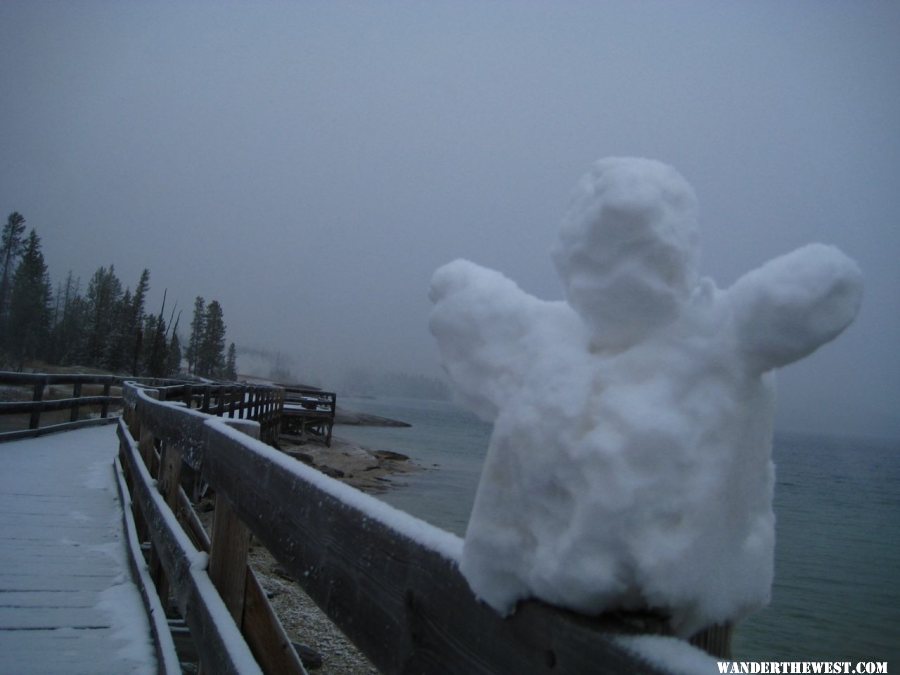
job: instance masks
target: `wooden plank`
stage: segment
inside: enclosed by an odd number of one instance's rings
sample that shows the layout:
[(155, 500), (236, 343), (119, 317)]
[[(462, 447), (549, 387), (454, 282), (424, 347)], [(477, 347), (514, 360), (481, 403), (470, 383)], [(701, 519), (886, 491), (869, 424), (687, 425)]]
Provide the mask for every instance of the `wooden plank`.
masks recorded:
[[(258, 579), (252, 568), (247, 565), (242, 631), (253, 654), (265, 672), (270, 673), (306, 675), (304, 667), (279, 619), (272, 608)], [(178, 516), (181, 523), (187, 525), (186, 530), (198, 549), (206, 551), (210, 550), (210, 541), (185, 492), (180, 489)]]
[(57, 384), (71, 384), (77, 382), (88, 384), (104, 384), (108, 382), (114, 384), (120, 383), (122, 378), (110, 375), (76, 374), (58, 374), (24, 373), (9, 371), (0, 371), (0, 382), (16, 385), (32, 385), (37, 382), (42, 382), (48, 385)]
[[(210, 553), (209, 575), (238, 625), (242, 626), (247, 573), (247, 561), (250, 539), (250, 531), (235, 514), (225, 494), (217, 492)], [(239, 421), (227, 423), (251, 437), (258, 437), (258, 426)]]
[(180, 675), (181, 669), (173, 638), (168, 628), (165, 610), (160, 599), (156, 594), (151, 577), (142, 553), (137, 535), (137, 526), (132, 514), (132, 504), (129, 490), (121, 463), (118, 456), (114, 462), (114, 468), (119, 498), (123, 508), (123, 525), (125, 532), (125, 539), (132, 576), (140, 591), (143, 603), (148, 616), (156, 654), (158, 675)]
[(198, 648), (204, 670), (213, 673), (231, 673), (260, 672), (236, 625), (229, 619), (223, 620), (227, 615), (227, 610), (205, 571), (198, 566), (198, 552), (176, 522), (175, 517), (159, 493), (151, 486), (152, 480), (133, 441), (121, 423), (118, 429), (122, 452), (133, 480), (132, 499), (149, 524), (150, 537), (170, 581), (176, 602), (190, 629)]
[(247, 567), (247, 574), (243, 621), (243, 631), (251, 650), (266, 673), (277, 673), (281, 675), (306, 675), (307, 672), (276, 614), (269, 603), (264, 590), (252, 568)]
[(121, 397), (99, 396), (87, 396), (75, 398), (52, 399), (29, 401), (0, 402), (0, 414), (17, 414), (65, 410), (80, 406), (97, 405), (121, 404)]
[(178, 446), (170, 443), (165, 443), (163, 447), (159, 480), (159, 489), (171, 510), (175, 511), (177, 506), (182, 466), (182, 452)]
[(42, 590), (20, 591), (4, 591), (0, 596), (0, 607), (64, 608), (92, 607), (96, 606), (96, 593), (82, 589), (67, 591), (54, 591)]
[(189, 498), (183, 489), (179, 489), (178, 504), (176, 512), (179, 521), (197, 549), (205, 552), (209, 552), (211, 545), (209, 537), (202, 523), (194, 510)]
[[(111, 461), (116, 451), (111, 430), (87, 431), (60, 435), (37, 442), (25, 441), (0, 453), (0, 514), (18, 519), (15, 527), (0, 526), (0, 641), (0, 673), (63, 672), (122, 673), (155, 667), (152, 652), (148, 647), (149, 628), (135, 615), (122, 624), (123, 607), (139, 601), (119, 551), (121, 533), (115, 525), (122, 512), (120, 503), (111, 494)], [(13, 537), (21, 527), (27, 536), (19, 539)], [(65, 636), (78, 636), (78, 641), (65, 643)]]
[(182, 453), (183, 461), (193, 468), (198, 469), (202, 466), (203, 451), (205, 439), (205, 427), (206, 416), (198, 412), (171, 405), (161, 405), (152, 398), (157, 395), (155, 390), (138, 389), (126, 384), (127, 400), (134, 409), (136, 415), (141, 421), (141, 429), (147, 428), (163, 442), (177, 447)]
[(26, 429), (0, 433), (0, 443), (24, 439), (27, 438), (33, 438), (65, 431), (96, 426), (102, 426), (115, 423), (117, 418), (93, 418), (91, 419), (83, 419), (73, 423), (69, 422), (42, 427), (35, 429)]
[[(164, 443), (160, 457), (160, 468), (157, 488), (171, 510), (176, 510), (178, 493), (180, 487), (180, 479), (182, 464), (181, 452), (174, 444)], [(158, 570), (153, 570), (157, 574), (153, 577), (157, 582), (157, 587), (160, 598), (168, 598), (169, 592), (169, 583), (167, 577), (158, 574)]]
[[(134, 410), (144, 423), (151, 424), (157, 437), (169, 442), (177, 444), (183, 450), (185, 463), (197, 470), (201, 469), (204, 434), (203, 427), (207, 418), (199, 412), (208, 412), (220, 416), (227, 415), (233, 406), (235, 410), (240, 410), (243, 403), (238, 404), (249, 390), (258, 390), (273, 396), (280, 396), (280, 390), (270, 387), (233, 387), (204, 385), (201, 410), (186, 413), (186, 409), (182, 407), (153, 405), (145, 399), (157, 390), (142, 389), (126, 382), (123, 394), (126, 406)], [(275, 436), (272, 432), (272, 421), (261, 435), (269, 442), (274, 442)]]
[(37, 591), (48, 592), (101, 591), (110, 587), (110, 577), (106, 575), (66, 574), (59, 574), (48, 580), (46, 576), (36, 573), (19, 573), (15, 574), (6, 572), (2, 576), (2, 591), (29, 592)]
[(41, 629), (0, 631), (0, 665), (8, 666), (4, 673), (50, 674), (87, 673), (94, 675), (120, 675), (125, 672), (132, 672), (143, 665), (133, 661), (124, 663), (115, 657), (118, 628), (92, 628), (73, 630)]
[(45, 607), (41, 608), (25, 607), (0, 608), (0, 630), (9, 630), (14, 629), (25, 630), (63, 628), (83, 629), (88, 628), (111, 628), (107, 613), (90, 606), (88, 607)]
[(209, 575), (235, 621), (240, 626), (243, 616), (247, 560), (250, 538), (250, 531), (234, 513), (228, 502), (221, 493), (217, 491), (209, 565)]
[[(417, 542), (328, 493), (270, 456), (267, 447), (233, 437), (211, 426), (206, 465), (207, 477), (214, 489), (226, 493), (235, 511), (332, 619), (383, 673), (492, 673), (503, 672), (528, 673), (573, 672), (610, 673), (659, 673), (657, 669), (638, 661), (612, 640), (615, 632), (624, 630), (618, 617), (587, 618), (536, 602), (522, 603), (514, 616), (505, 620), (475, 598), (458, 569), (457, 562)], [(255, 476), (252, 484), (245, 480), (248, 475)]]

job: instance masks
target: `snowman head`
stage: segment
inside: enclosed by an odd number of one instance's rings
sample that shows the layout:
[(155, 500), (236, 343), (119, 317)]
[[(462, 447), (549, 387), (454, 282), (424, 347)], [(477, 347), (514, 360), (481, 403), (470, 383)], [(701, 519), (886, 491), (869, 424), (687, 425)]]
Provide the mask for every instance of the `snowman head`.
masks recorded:
[(598, 161), (580, 182), (561, 226), (558, 241), (553, 250), (553, 259), (564, 285), (568, 301), (590, 328), (594, 348), (620, 350), (637, 343), (677, 317), (697, 282), (698, 236), (696, 199), (692, 188), (674, 169), (657, 161), (631, 158), (609, 158)]

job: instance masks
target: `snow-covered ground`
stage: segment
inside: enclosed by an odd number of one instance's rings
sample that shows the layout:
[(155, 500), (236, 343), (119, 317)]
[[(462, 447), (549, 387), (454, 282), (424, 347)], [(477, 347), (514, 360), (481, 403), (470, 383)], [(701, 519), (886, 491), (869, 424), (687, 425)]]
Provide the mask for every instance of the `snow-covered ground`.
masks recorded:
[(114, 425), (66, 432), (0, 445), (0, 673), (155, 673), (157, 669), (150, 628), (138, 589), (131, 579), (125, 548), (121, 507), (116, 488), (112, 464), (118, 448)]

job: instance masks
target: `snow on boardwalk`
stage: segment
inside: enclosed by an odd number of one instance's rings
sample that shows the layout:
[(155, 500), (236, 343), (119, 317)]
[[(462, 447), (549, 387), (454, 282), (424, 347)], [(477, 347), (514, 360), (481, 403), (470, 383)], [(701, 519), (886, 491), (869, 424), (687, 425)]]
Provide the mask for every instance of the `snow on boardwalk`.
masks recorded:
[(149, 624), (138, 589), (131, 579), (125, 548), (121, 506), (116, 489), (112, 463), (118, 449), (114, 425), (47, 435), (40, 438), (0, 444), (0, 673), (156, 673), (156, 662)]

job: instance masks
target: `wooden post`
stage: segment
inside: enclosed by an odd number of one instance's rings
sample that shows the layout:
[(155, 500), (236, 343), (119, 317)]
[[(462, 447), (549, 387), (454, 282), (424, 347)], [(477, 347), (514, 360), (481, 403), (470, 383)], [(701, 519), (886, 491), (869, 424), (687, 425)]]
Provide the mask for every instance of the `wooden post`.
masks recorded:
[[(247, 561), (250, 539), (250, 531), (241, 521), (234, 512), (224, 493), (217, 491), (208, 573), (211, 580), (218, 590), (237, 625), (242, 627), (247, 579)], [(243, 432), (255, 437), (254, 429), (249, 425), (235, 425)]]
[(173, 512), (177, 510), (178, 500), (178, 493), (182, 468), (182, 450), (168, 442), (164, 447), (161, 460), (160, 473), (158, 484), (159, 490), (164, 497), (167, 503)]
[[(79, 406), (77, 401), (72, 405), (70, 417), (70, 421), (73, 422), (77, 421), (79, 417)], [(73, 384), (73, 398), (77, 399), (81, 397), (82, 389), (82, 384), (79, 380)]]
[[(32, 401), (36, 404), (40, 403), (43, 399), (43, 390), (46, 382), (42, 379), (34, 384)], [(41, 410), (39, 405), (35, 405), (32, 409), (29, 424), (29, 429), (36, 429), (39, 427)]]
[(273, 609), (269, 603), (264, 590), (252, 568), (247, 568), (247, 584), (245, 600), (244, 618), (242, 631), (248, 644), (257, 660), (267, 673), (287, 674), (291, 673), (307, 675), (298, 655)]
[[(126, 454), (127, 450), (127, 446), (125, 438), (120, 433), (119, 456), (130, 494), (134, 494), (134, 477), (131, 469), (131, 465), (127, 460)], [(139, 542), (147, 541), (147, 525), (143, 513), (137, 505), (136, 502), (132, 502), (132, 511), (135, 522), (136, 532)]]
[[(146, 466), (152, 477), (156, 478), (158, 475), (158, 464), (155, 451), (155, 439), (152, 430), (139, 419), (139, 423), (138, 448)], [(146, 390), (146, 393), (153, 398), (157, 398), (159, 394), (159, 390)]]
[[(180, 478), (182, 466), (182, 451), (171, 443), (164, 443), (161, 455), (158, 488), (173, 513), (177, 511), (180, 488)], [(159, 595), (164, 607), (168, 607), (168, 599), (170, 588), (169, 582), (160, 567), (154, 577)]]
[(101, 406), (101, 418), (107, 418), (109, 409), (109, 399), (111, 388), (111, 381), (107, 381), (104, 383), (103, 396), (107, 398), (105, 399)]
[[(255, 657), (266, 672), (306, 674), (304, 667), (266, 597), (261, 585), (247, 562), (251, 532), (236, 515), (222, 492), (217, 491), (208, 574), (248, 643)], [(254, 438), (258, 438), (258, 425), (235, 423), (234, 427)]]
[(157, 462), (155, 454), (155, 438), (152, 432), (146, 424), (142, 424), (138, 441), (138, 448), (146, 466), (151, 475), (155, 478), (157, 475)]
[(141, 430), (141, 421), (136, 409), (131, 408), (126, 404), (123, 410), (123, 416), (128, 427), (129, 432), (134, 439), (139, 439)]
[[(138, 445), (138, 449), (151, 477), (158, 477), (158, 462), (156, 455), (154, 434), (147, 424), (142, 424)], [(148, 563), (150, 573), (164, 607), (168, 606), (168, 586), (158, 554), (151, 547)]]
[(208, 574), (239, 628), (242, 623), (246, 582), (246, 569), (250, 538), (250, 532), (235, 514), (230, 505), (220, 492), (217, 491)]

